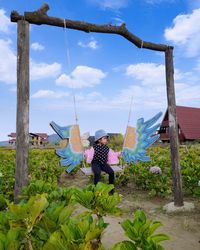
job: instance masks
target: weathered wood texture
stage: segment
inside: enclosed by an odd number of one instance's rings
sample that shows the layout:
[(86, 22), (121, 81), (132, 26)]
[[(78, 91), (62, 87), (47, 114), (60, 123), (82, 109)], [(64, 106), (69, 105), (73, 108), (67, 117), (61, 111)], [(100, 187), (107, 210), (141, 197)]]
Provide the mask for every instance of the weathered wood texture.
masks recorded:
[(173, 56), (173, 49), (169, 48), (168, 48), (165, 53), (166, 73), (167, 92), (168, 106), (169, 131), (170, 141), (171, 156), (172, 168), (173, 186), (174, 192), (174, 205), (177, 206), (183, 206), (182, 182), (180, 166), (179, 151), (178, 130), (176, 116), (176, 105), (175, 96), (174, 81), (174, 77)]
[(28, 160), (29, 138), (29, 22), (22, 20), (18, 20), (18, 33), (17, 68), (17, 109), (16, 132), (16, 159), (15, 182), (15, 188), (14, 192), (15, 202), (19, 199), (17, 198), (20, 193), (23, 186), (27, 185), (28, 181)]
[(99, 25), (91, 23), (80, 21), (76, 21), (54, 17), (50, 17), (45, 13), (49, 10), (49, 6), (45, 3), (39, 10), (32, 12), (25, 12), (24, 15), (25, 16), (19, 15), (17, 11), (12, 11), (11, 16), (11, 21), (14, 22), (24, 19), (30, 23), (39, 25), (43, 24), (61, 27), (72, 29), (74, 29), (87, 32), (105, 33), (116, 34), (122, 36), (126, 39), (128, 40), (139, 48), (143, 48), (148, 49), (159, 51), (164, 51), (166, 50), (168, 46), (166, 45), (153, 43), (141, 40), (141, 39), (132, 33), (126, 28), (125, 24), (123, 24), (119, 26), (107, 24), (108, 25)]

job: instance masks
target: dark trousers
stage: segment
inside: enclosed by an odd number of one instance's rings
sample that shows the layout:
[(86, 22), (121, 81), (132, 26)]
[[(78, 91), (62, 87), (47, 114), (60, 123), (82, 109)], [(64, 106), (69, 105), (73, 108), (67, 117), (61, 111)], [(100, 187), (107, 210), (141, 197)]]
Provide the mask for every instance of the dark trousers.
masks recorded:
[(100, 180), (101, 176), (101, 171), (106, 172), (109, 176), (109, 184), (114, 184), (114, 178), (115, 178), (113, 169), (107, 164), (103, 164), (97, 161), (92, 161), (91, 166), (92, 170), (94, 174), (94, 182), (95, 186)]

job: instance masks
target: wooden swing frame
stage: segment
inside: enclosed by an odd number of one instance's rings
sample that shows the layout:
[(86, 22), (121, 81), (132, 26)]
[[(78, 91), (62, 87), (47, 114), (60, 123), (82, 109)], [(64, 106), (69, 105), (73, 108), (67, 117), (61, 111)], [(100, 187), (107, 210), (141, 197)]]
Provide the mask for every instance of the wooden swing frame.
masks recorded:
[(125, 24), (118, 26), (108, 24), (104, 25), (100, 25), (79, 21), (75, 21), (54, 17), (50, 17), (46, 14), (50, 7), (45, 3), (41, 8), (33, 12), (25, 12), (24, 15), (19, 15), (17, 11), (11, 11), (11, 21), (16, 22), (18, 27), (17, 50), (17, 105), (16, 128), (16, 160), (15, 183), (15, 190), (14, 192), (15, 202), (18, 202), (18, 196), (21, 192), (22, 187), (28, 184), (28, 161), (29, 139), (29, 61), (29, 24), (43, 25), (42, 24), (78, 30), (89, 33), (90, 32), (107, 33), (120, 35), (136, 46), (141, 49), (148, 49), (163, 52), (165, 53), (166, 81), (169, 121), (169, 131), (173, 180), (174, 194), (174, 206), (183, 206), (183, 202), (182, 181), (180, 168), (179, 149), (178, 132), (176, 116), (176, 107), (174, 83), (173, 49), (173, 47), (171, 46), (143, 41), (128, 30)]

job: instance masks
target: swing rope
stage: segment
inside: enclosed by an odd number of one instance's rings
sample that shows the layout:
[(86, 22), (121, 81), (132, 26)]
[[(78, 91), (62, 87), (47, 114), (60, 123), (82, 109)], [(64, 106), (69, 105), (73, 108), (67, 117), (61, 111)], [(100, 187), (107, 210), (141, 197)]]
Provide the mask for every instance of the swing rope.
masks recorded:
[[(66, 29), (67, 30), (66, 26), (66, 22), (64, 18), (64, 39), (67, 52), (67, 61), (69, 68), (70, 73), (71, 71), (71, 62), (69, 49), (67, 35)], [(75, 119), (75, 123), (78, 124), (78, 118), (76, 104), (75, 88), (72, 80), (72, 87), (73, 103), (74, 113)]]
[(133, 97), (132, 95), (131, 97), (130, 108), (129, 109), (128, 120), (127, 124), (126, 131), (123, 143), (123, 148), (124, 146), (124, 144), (126, 140), (127, 136), (127, 129), (130, 123), (131, 115), (132, 111)]
[(129, 126), (130, 122), (130, 121), (132, 110), (133, 97), (132, 95), (131, 99), (129, 113), (128, 117), (127, 128)]

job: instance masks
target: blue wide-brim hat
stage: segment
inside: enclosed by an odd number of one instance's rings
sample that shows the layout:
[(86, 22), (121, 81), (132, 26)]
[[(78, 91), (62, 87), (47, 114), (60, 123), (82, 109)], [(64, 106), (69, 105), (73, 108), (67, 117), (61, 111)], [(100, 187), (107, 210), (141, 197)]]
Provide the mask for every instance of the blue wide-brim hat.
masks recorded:
[(95, 142), (99, 140), (100, 139), (105, 136), (109, 137), (110, 136), (106, 133), (107, 132), (103, 130), (99, 130), (95, 132)]

